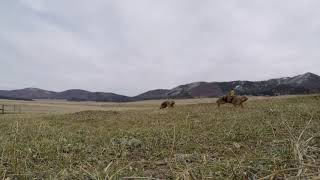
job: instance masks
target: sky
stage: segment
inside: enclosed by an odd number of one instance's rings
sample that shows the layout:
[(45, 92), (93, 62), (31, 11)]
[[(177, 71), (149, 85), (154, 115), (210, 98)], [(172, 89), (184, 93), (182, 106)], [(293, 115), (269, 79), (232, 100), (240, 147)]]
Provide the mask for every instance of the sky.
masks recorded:
[(119, 94), (134, 96), (148, 90), (161, 88), (168, 89), (183, 84), (200, 81), (265, 80), (273, 78), (292, 76), (308, 72), (320, 74), (320, 0), (173, 0), (33, 0), (0, 0), (0, 89), (18, 89), (28, 87), (34, 87), (56, 91), (61, 91), (69, 89), (83, 89), (92, 91), (113, 92)]

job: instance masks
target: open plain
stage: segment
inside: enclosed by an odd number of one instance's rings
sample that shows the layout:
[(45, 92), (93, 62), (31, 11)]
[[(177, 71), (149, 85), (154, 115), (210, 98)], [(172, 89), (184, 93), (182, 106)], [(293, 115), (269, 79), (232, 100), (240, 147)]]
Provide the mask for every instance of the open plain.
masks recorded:
[(320, 95), (310, 95), (306, 96), (250, 97), (244, 108), (235, 108), (231, 105), (224, 105), (218, 109), (214, 98), (198, 99), (176, 100), (176, 108), (159, 110), (160, 100), (125, 103), (72, 102), (48, 100), (39, 100), (31, 102), (0, 100), (0, 104), (15, 104), (21, 106), (21, 113), (0, 114), (0, 179), (123, 179), (269, 179), (273, 178), (312, 179), (320, 176)]

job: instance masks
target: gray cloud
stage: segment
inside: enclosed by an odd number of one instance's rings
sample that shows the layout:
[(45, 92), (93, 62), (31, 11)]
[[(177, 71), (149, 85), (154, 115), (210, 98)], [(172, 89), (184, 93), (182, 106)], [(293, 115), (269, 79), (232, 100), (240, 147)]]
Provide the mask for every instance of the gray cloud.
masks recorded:
[(147, 90), (158, 88), (171, 88), (180, 84), (196, 81), (259, 80), (283, 76), (290, 76), (306, 72), (312, 72), (320, 74), (319, 66), (320, 48), (319, 38), (320, 32), (320, 3), (316, 0), (279, 0), (245, 0), (241, 1), (235, 0), (226, 1), (222, 0), (213, 1), (209, 0), (198, 1), (192, 0), (106, 0), (94, 0), (90, 1), (82, 0), (46, 0), (5, 0), (0, 2), (0, 68), (1, 74), (0, 89), (12, 89), (32, 86), (52, 90), (63, 90), (71, 88), (78, 88), (96, 91), (108, 91), (128, 95), (135, 95)]

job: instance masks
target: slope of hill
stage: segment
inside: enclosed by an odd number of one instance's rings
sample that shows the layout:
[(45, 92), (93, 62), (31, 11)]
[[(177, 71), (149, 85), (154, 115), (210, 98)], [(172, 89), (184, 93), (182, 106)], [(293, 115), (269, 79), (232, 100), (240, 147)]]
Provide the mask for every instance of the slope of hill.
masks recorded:
[(300, 94), (315, 93), (319, 93), (320, 91), (320, 76), (310, 73), (306, 73), (304, 74), (292, 77), (288, 77), (276, 79), (266, 80), (268, 81), (250, 82), (246, 81), (246, 82), (242, 81), (241, 83), (241, 81), (237, 84), (236, 89), (239, 93), (245, 94), (256, 95), (267, 95), (290, 94)]
[(1, 90), (0, 92), (0, 96), (11, 97), (9, 98), (27, 99), (49, 99), (53, 98), (56, 94), (56, 92), (44, 90), (36, 88), (23, 88), (25, 89), (13, 90)]
[(158, 94), (157, 97), (176, 98), (185, 98), (208, 97), (217, 97), (225, 94), (233, 88), (237, 91), (238, 94), (257, 95), (272, 95), (299, 94), (316, 93), (320, 93), (320, 76), (310, 73), (306, 73), (304, 74), (292, 77), (281, 78), (264, 81), (242, 81), (220, 82), (198, 82), (182, 85), (172, 89), (168, 92), (164, 92), (164, 94)]
[(184, 98), (207, 97), (215, 97), (220, 96), (227, 93), (233, 88), (237, 91), (238, 94), (257, 95), (263, 95), (296, 94), (320, 93), (320, 76), (310, 73), (304, 74), (292, 77), (273, 79), (265, 81), (258, 81), (254, 82), (250, 81), (243, 81), (221, 82), (209, 82), (211, 83), (204, 82), (200, 82), (183, 85), (176, 87), (169, 91), (166, 95), (171, 98)]
[(112, 93), (97, 92), (93, 92), (77, 89), (71, 89), (73, 90), (69, 90), (58, 93), (57, 94), (55, 97), (55, 99), (65, 99), (71, 101), (96, 101), (115, 102), (125, 102), (130, 101), (129, 97)]
[(221, 88), (217, 83), (199, 82), (194, 82), (196, 83), (192, 83), (184, 85), (179, 86), (175, 88), (174, 88), (167, 93), (168, 96), (174, 98), (186, 98), (205, 97), (213, 97), (218, 96), (223, 94), (223, 92)]
[(61, 92), (56, 92), (33, 88), (28, 88), (17, 90), (7, 91), (9, 90), (4, 90), (0, 91), (0, 96), (8, 98), (23, 99), (64, 99), (72, 101), (94, 101), (117, 102), (123, 102), (145, 100), (174, 98), (172, 99), (185, 98), (212, 97), (216, 97), (224, 95), (233, 88), (237, 91), (238, 94), (255, 95), (262, 95), (260, 96), (269, 95), (301, 94), (316, 93), (320, 93), (320, 76), (312, 73), (307, 73), (297, 76), (266, 80), (267, 81), (242, 81), (220, 82), (196, 82), (178, 86), (170, 90), (164, 89), (158, 89), (149, 91), (133, 97), (124, 96), (112, 93), (96, 92), (92, 92), (79, 89), (73, 89)]
[(57, 92), (49, 91), (44, 90), (35, 88), (24, 88), (26, 89), (14, 90), (1, 90), (0, 93), (0, 98), (3, 99), (29, 100), (36, 99), (62, 99), (72, 101), (95, 101), (116, 102), (125, 102), (130, 101), (129, 97), (115, 94), (114, 93), (94, 92), (87, 91), (78, 89), (74, 89), (61, 92)]
[(155, 89), (157, 90), (152, 90), (141, 94), (131, 98), (133, 100), (143, 100), (160, 99), (164, 99), (168, 97), (167, 94), (170, 90), (164, 89)]

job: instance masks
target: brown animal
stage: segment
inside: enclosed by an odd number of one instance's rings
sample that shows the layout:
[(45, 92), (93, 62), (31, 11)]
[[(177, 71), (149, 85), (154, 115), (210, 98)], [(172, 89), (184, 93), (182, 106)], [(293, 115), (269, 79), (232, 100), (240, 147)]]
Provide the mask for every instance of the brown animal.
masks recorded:
[(231, 103), (232, 104), (236, 107), (237, 106), (241, 106), (243, 109), (243, 103), (249, 99), (245, 96), (235, 96), (231, 99), (226, 96), (224, 96), (220, 98), (215, 102), (219, 105), (218, 106), (219, 108), (221, 104)]
[(175, 101), (170, 100), (166, 100), (168, 101), (164, 101), (162, 104), (161, 102), (160, 109), (164, 109), (168, 107), (173, 108), (175, 104)]

